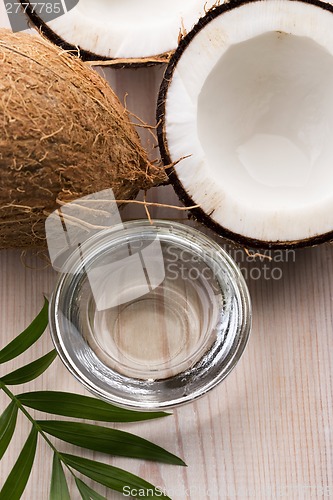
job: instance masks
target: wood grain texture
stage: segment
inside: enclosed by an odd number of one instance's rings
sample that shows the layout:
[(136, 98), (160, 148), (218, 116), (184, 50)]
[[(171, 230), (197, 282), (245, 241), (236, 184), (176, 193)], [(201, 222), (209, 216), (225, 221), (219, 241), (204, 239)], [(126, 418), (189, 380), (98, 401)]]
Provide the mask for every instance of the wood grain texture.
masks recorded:
[[(333, 497), (333, 357), (332, 352), (333, 328), (333, 246), (324, 246), (282, 254), (272, 254), (273, 260), (250, 259), (243, 250), (229, 249), (246, 274), (253, 300), (253, 331), (246, 351), (240, 362), (225, 382), (202, 399), (177, 410), (166, 420), (116, 426), (147, 438), (183, 457), (189, 467), (181, 468), (121, 458), (111, 459), (110, 463), (140, 475), (167, 491), (173, 500), (286, 499), (312, 499)], [(51, 294), (56, 275), (50, 268), (42, 269), (44, 262), (38, 257), (28, 254), (23, 262), (19, 251), (1, 251), (0, 256), (0, 347), (6, 344), (30, 322), (43, 304), (43, 294)], [(163, 71), (162, 67), (136, 70), (102, 70), (121, 98), (128, 92), (127, 107), (147, 122), (153, 124), (156, 94)], [(34, 469), (22, 499), (44, 500), (48, 499), (52, 456), (47, 446), (40, 441)], [(85, 392), (61, 364), (59, 359), (41, 378), (14, 390), (18, 392), (41, 389)], [(28, 434), (29, 426), (21, 415), (14, 439), (0, 465), (0, 486), (4, 482)], [(1, 367), (1, 374), (37, 357), (53, 347), (48, 333), (20, 359)], [(149, 193), (150, 200), (178, 203), (171, 187), (163, 187)], [(181, 212), (159, 208), (151, 210), (152, 216), (164, 218), (186, 217)], [(130, 206), (125, 213), (127, 218), (146, 217), (143, 208)], [(143, 142), (150, 141), (151, 155), (156, 154), (151, 136), (146, 129), (140, 129)], [(69, 479), (72, 499), (79, 498), (73, 480)], [(8, 403), (6, 396), (0, 393), (0, 412)], [(62, 451), (73, 452), (74, 446), (60, 444)], [(126, 497), (112, 492), (107, 498), (117, 500)], [(92, 457), (107, 461), (102, 455), (91, 453)]]

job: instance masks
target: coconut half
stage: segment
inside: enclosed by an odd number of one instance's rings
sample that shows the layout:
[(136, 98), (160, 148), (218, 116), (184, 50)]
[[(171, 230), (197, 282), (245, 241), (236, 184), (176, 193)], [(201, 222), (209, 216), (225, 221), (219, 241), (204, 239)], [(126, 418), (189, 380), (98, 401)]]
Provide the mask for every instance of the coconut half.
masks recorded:
[(181, 200), (188, 205), (200, 204), (200, 208), (192, 210), (195, 217), (222, 235), (243, 244), (260, 247), (305, 246), (333, 239), (333, 6), (318, 1), (280, 0), (257, 1), (230, 3), (216, 8), (202, 19), (181, 43), (169, 64), (160, 90), (158, 110), (160, 148), (165, 163), (169, 164), (183, 158), (170, 173), (170, 178)]
[[(188, 31), (196, 24), (197, 20), (216, 4), (218, 0), (194, 0), (183, 2), (175, 0), (79, 0), (74, 7), (58, 17), (46, 12), (46, 9), (38, 10), (38, 3), (20, 1), (33, 24), (39, 29), (52, 41), (66, 49), (76, 50), (79, 46), (81, 57), (88, 60), (101, 59), (114, 59), (121, 60), (124, 64), (128, 58), (137, 63), (164, 61), (168, 58), (168, 53), (177, 47), (180, 34)], [(56, 19), (48, 20), (52, 17)]]

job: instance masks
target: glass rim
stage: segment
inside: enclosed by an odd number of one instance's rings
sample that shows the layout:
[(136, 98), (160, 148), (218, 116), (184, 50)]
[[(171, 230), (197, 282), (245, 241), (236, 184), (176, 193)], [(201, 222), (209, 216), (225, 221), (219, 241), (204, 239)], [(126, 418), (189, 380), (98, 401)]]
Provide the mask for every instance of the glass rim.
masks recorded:
[[(214, 255), (214, 259), (228, 274), (237, 292), (241, 315), (240, 326), (235, 344), (230, 349), (230, 356), (218, 375), (197, 390), (181, 398), (171, 399), (154, 404), (118, 397), (112, 393), (112, 387), (109, 392), (102, 388), (84, 373), (78, 360), (73, 358), (66, 347), (67, 338), (61, 318), (62, 306), (61, 302), (71, 280), (70, 273), (60, 273), (58, 280), (50, 301), (49, 311), (51, 336), (56, 349), (62, 361), (75, 378), (79, 381), (93, 394), (111, 403), (124, 408), (143, 411), (169, 409), (191, 402), (204, 395), (226, 378), (236, 365), (243, 354), (249, 338), (252, 322), (252, 315), (250, 295), (244, 278), (239, 268), (233, 259), (219, 244), (199, 230), (178, 222), (159, 220), (154, 220), (152, 225), (148, 220), (130, 220), (108, 229), (103, 229), (85, 241), (82, 245), (86, 251), (85, 256), (92, 259), (97, 258), (101, 246), (107, 250), (110, 246), (126, 240), (130, 235), (143, 233), (159, 235), (162, 242), (163, 236), (175, 234), (187, 243), (190, 241), (192, 249), (200, 249), (203, 256), (210, 250)], [(71, 269), (82, 270), (82, 261), (80, 264), (80, 248), (71, 254), (68, 260)]]

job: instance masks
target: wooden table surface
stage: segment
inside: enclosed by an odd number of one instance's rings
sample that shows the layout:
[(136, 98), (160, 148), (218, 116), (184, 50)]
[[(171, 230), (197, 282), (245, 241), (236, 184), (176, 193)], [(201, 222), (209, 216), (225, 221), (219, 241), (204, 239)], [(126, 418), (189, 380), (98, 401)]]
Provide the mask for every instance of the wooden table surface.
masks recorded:
[[(188, 468), (163, 465), (122, 458), (114, 458), (108, 462), (142, 476), (167, 492), (173, 500), (276, 499), (317, 499), (333, 497), (333, 276), (333, 246), (327, 244), (320, 247), (270, 255), (271, 259), (250, 259), (243, 250), (230, 249), (246, 276), (253, 302), (253, 330), (246, 352), (227, 380), (202, 399), (173, 411), (173, 415), (162, 421), (116, 425), (121, 429), (125, 429), (151, 440), (184, 458)], [(0, 251), (0, 333), (0, 347), (5, 345), (31, 321), (42, 306), (44, 295), (51, 295), (56, 275), (40, 258), (32, 253), (22, 257), (21, 251)], [(148, 123), (154, 124), (156, 96), (164, 67), (135, 70), (102, 70), (122, 100), (126, 92), (128, 108)], [(23, 498), (27, 500), (44, 500), (48, 499), (52, 455), (46, 444), (40, 441), (35, 464)], [(34, 382), (15, 388), (17, 393), (29, 390), (60, 390), (86, 393), (57, 359), (50, 369)], [(21, 414), (13, 441), (0, 464), (0, 487), (8, 475), (28, 434), (29, 424)], [(20, 358), (1, 367), (0, 375), (38, 357), (53, 347), (47, 332), (34, 347)], [(150, 200), (178, 203), (171, 186), (151, 191)], [(178, 211), (158, 208), (151, 211), (153, 217), (174, 218), (182, 216)], [(142, 141), (156, 154), (150, 134), (141, 129)], [(126, 212), (126, 217), (146, 217), (142, 209), (133, 207)], [(7, 396), (0, 393), (0, 412), (8, 405)], [(75, 486), (69, 478), (72, 499), (78, 498)], [(122, 494), (110, 493), (108, 499), (126, 498)], [(60, 445), (63, 451), (75, 450), (72, 445)], [(92, 452), (93, 457), (107, 462), (106, 457)]]

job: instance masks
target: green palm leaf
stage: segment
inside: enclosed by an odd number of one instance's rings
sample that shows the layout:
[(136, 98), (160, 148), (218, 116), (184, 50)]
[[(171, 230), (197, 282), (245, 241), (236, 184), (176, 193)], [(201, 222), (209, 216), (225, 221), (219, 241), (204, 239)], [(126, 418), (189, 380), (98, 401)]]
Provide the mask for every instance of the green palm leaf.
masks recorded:
[(33, 362), (18, 369), (6, 375), (0, 379), (4, 384), (9, 385), (16, 385), (25, 383), (35, 379), (39, 376), (49, 367), (56, 357), (56, 351), (54, 350)]
[(82, 481), (78, 478), (76, 476), (75, 481), (78, 489), (81, 495), (82, 499), (83, 500), (105, 500), (107, 499), (92, 489)]
[(141, 478), (121, 469), (99, 462), (67, 454), (62, 454), (62, 456), (68, 465), (89, 478), (107, 487), (119, 492), (124, 493), (128, 489), (131, 491), (131, 496), (154, 500), (160, 499), (171, 500), (168, 496), (164, 495), (162, 491)]
[(45, 299), (43, 308), (38, 315), (32, 322), (28, 328), (26, 329), (11, 342), (5, 347), (0, 351), (0, 364), (8, 361), (18, 356), (24, 352), (38, 340), (46, 329), (48, 322), (48, 301)]
[[(0, 492), (0, 500), (20, 500), (30, 476), (36, 452), (39, 433), (54, 451), (50, 492), (50, 500), (71, 500), (63, 465), (81, 473), (85, 476), (109, 488), (132, 497), (171, 500), (161, 490), (137, 476), (116, 467), (79, 457), (58, 452), (45, 434), (49, 434), (77, 446), (109, 454), (157, 461), (177, 465), (186, 465), (181, 459), (151, 442), (129, 433), (115, 429), (78, 422), (36, 421), (25, 407), (58, 415), (104, 422), (132, 422), (163, 417), (170, 414), (163, 412), (140, 412), (119, 408), (103, 401), (90, 397), (65, 392), (47, 391), (29, 392), (16, 396), (7, 386), (28, 383), (43, 373), (52, 364), (57, 352), (53, 350), (42, 357), (3, 376), (0, 380), (0, 389), (10, 398), (11, 402), (0, 417), (0, 461), (6, 451), (14, 434), (19, 409), (33, 425), (30, 433), (9, 475), (5, 481)], [(0, 364), (12, 360), (24, 352), (40, 338), (47, 326), (48, 314), (48, 303), (45, 299), (44, 307), (28, 328), (0, 351)], [(83, 500), (107, 500), (102, 496), (83, 481), (74, 475), (78, 490)]]
[(37, 410), (53, 414), (96, 421), (111, 422), (131, 422), (158, 418), (170, 415), (169, 413), (161, 412), (141, 412), (123, 409), (92, 397), (84, 396), (70, 393), (53, 391), (41, 391), (22, 394), (17, 397), (23, 405)]
[(37, 422), (43, 431), (62, 440), (81, 447), (100, 452), (115, 455), (157, 461), (177, 465), (185, 465), (185, 463), (179, 458), (160, 447), (144, 439), (130, 433), (110, 428), (94, 425), (74, 422), (60, 421), (39, 421)]
[(50, 500), (70, 500), (70, 496), (66, 479), (62, 466), (61, 462), (56, 453), (54, 453), (53, 458), (53, 462), (51, 482), (50, 495)]
[(19, 500), (25, 488), (30, 475), (35, 455), (38, 435), (37, 430), (33, 427), (25, 444), (17, 460), (4, 485), (0, 492), (0, 500)]
[(8, 447), (14, 432), (17, 418), (18, 408), (15, 402), (11, 402), (4, 412), (0, 418), (0, 461)]

